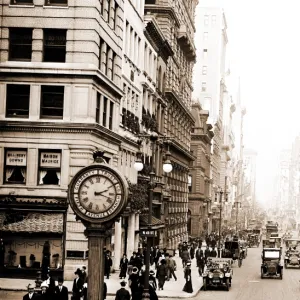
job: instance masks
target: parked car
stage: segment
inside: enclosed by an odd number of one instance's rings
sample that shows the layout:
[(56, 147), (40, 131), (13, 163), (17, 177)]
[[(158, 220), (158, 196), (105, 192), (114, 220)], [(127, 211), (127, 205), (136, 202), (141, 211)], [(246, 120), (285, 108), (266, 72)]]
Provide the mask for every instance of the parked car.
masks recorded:
[(228, 292), (231, 286), (232, 277), (233, 273), (231, 265), (231, 259), (219, 258), (208, 258), (208, 262), (206, 271), (203, 274), (203, 290), (207, 291), (207, 288), (212, 287), (225, 287)]
[(279, 248), (263, 248), (262, 254), (261, 275), (261, 279), (268, 278), (278, 278), (282, 279), (283, 277), (283, 267), (281, 264), (281, 249)]

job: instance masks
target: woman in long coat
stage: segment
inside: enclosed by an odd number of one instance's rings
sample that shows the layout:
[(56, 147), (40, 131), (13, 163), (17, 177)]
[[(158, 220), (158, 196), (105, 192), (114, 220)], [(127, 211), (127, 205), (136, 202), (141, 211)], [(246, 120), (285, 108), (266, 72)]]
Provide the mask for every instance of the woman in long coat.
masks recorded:
[(193, 293), (192, 283), (191, 274), (191, 264), (189, 261), (186, 265), (185, 269), (184, 270), (184, 277), (186, 281), (186, 282), (184, 286), (183, 291), (189, 293)]
[(124, 254), (122, 259), (120, 261), (120, 272), (119, 277), (120, 279), (124, 278), (124, 279), (126, 278), (126, 274), (128, 265), (128, 260), (126, 254)]
[(168, 274), (167, 273), (166, 260), (162, 258), (161, 263), (157, 268), (157, 271), (156, 276), (158, 280), (158, 288), (159, 290), (161, 289), (162, 291)]

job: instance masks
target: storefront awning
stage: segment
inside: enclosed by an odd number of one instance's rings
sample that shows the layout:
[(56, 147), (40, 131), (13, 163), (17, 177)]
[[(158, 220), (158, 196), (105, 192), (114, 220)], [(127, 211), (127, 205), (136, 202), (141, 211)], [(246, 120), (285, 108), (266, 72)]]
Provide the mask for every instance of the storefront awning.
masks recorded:
[[(151, 227), (158, 228), (160, 228), (164, 227), (164, 222), (161, 220), (153, 216), (152, 217), (152, 222)], [(143, 228), (148, 227), (148, 215), (140, 215), (140, 228)]]
[(11, 214), (4, 212), (0, 212), (0, 231), (4, 232), (21, 233), (27, 232), (28, 233), (58, 233), (63, 234), (63, 221), (64, 223), (63, 213), (24, 213), (20, 212)]

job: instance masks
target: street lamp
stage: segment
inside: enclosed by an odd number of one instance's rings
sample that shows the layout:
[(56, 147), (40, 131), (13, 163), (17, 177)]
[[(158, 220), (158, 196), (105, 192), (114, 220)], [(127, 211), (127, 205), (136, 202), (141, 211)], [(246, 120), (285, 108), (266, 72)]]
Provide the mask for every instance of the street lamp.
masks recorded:
[[(154, 161), (156, 150), (156, 145), (158, 140), (165, 140), (168, 138), (164, 136), (160, 136), (155, 133), (150, 134), (152, 135), (140, 135), (137, 137), (144, 139), (149, 139), (151, 143), (152, 151), (152, 156), (149, 177), (150, 175), (148, 202), (149, 211), (148, 212), (148, 232), (151, 232), (147, 237), (147, 245), (145, 261), (145, 274), (144, 289), (142, 299), (148, 300), (150, 299), (149, 288), (150, 259), (151, 243), (151, 233), (153, 232), (152, 227), (152, 212), (153, 192), (155, 185), (154, 176), (155, 178), (155, 161)], [(167, 173), (171, 172), (173, 168), (172, 164), (169, 158), (171, 154), (169, 151), (169, 142), (167, 141), (168, 146), (168, 150), (166, 153), (166, 159), (163, 165), (163, 172)], [(143, 163), (141, 159), (141, 154), (140, 150), (137, 154), (137, 159), (135, 163), (134, 162), (134, 167), (137, 171), (141, 171), (144, 167)], [(139, 140), (138, 144), (141, 145), (141, 140)]]
[[(218, 246), (218, 253), (220, 258), (221, 256), (221, 234), (222, 216), (222, 206), (223, 202), (222, 199), (223, 193), (224, 193), (222, 189), (219, 189), (219, 190), (215, 192), (215, 202), (218, 202), (218, 193), (220, 197), (219, 204), (220, 202), (220, 207), (219, 224), (219, 229)], [(229, 201), (228, 200), (228, 195), (225, 191), (225, 202)]]

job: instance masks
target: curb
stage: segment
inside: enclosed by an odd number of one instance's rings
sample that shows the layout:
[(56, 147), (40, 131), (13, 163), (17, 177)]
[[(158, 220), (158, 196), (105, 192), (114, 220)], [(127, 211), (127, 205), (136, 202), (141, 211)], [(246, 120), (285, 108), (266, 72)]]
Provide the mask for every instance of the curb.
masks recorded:
[[(192, 298), (196, 297), (199, 293), (201, 291), (202, 287), (199, 290), (190, 294), (187, 293), (186, 296), (167, 296), (167, 295), (165, 296), (161, 295), (160, 297), (158, 294), (158, 298), (161, 299), (179, 299)], [(0, 288), (0, 291), (17, 292), (27, 292), (27, 290), (26, 289), (22, 289), (4, 288)], [(114, 296), (117, 294), (111, 293), (107, 293), (107, 296)], [(69, 292), (70, 296), (72, 293), (70, 290)]]

